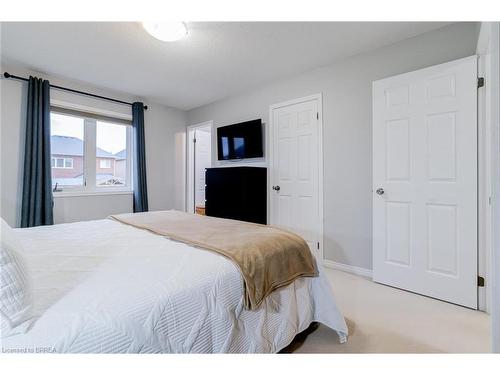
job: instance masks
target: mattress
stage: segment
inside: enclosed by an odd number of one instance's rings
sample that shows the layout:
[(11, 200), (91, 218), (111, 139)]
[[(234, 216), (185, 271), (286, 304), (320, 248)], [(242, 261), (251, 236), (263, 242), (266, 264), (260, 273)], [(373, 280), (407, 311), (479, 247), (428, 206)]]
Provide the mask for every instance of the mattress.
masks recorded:
[(347, 339), (347, 326), (336, 305), (331, 289), (320, 265), (320, 276), (300, 278), (293, 283), (272, 293), (256, 311), (244, 309), (243, 280), (236, 266), (223, 256), (167, 239), (158, 235), (111, 220), (101, 220), (15, 230), (25, 249), (26, 262), (33, 276), (36, 319), (27, 333), (8, 337), (1, 340), (2, 352), (113, 353), (274, 353), (286, 347), (298, 333), (304, 330), (313, 322), (319, 322), (336, 331), (342, 343)]

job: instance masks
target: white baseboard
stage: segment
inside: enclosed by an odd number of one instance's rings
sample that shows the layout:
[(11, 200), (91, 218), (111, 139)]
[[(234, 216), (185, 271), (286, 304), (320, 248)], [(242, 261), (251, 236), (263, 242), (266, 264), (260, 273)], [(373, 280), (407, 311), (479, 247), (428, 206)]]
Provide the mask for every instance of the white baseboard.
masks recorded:
[(335, 269), (350, 273), (361, 276), (366, 277), (371, 279), (372, 277), (372, 270), (360, 267), (349, 265), (348, 265), (325, 259), (323, 261), (323, 265), (328, 268)]

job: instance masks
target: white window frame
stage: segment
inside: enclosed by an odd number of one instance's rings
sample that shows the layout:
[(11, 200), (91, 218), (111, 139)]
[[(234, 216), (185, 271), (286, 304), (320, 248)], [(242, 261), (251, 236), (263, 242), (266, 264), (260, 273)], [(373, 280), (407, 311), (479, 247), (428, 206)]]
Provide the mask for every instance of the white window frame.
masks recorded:
[[(82, 118), (84, 121), (84, 133), (83, 172), (84, 181), (82, 186), (76, 186), (58, 185), (58, 190), (53, 192), (54, 197), (92, 195), (115, 194), (133, 194), (132, 165), (132, 158), (133, 152), (132, 145), (133, 129), (130, 121), (121, 118), (117, 118), (57, 107), (52, 106), (51, 113), (57, 113)], [(126, 160), (125, 185), (121, 186), (96, 186), (96, 162), (97, 158), (96, 153), (96, 130), (98, 121), (126, 126)]]

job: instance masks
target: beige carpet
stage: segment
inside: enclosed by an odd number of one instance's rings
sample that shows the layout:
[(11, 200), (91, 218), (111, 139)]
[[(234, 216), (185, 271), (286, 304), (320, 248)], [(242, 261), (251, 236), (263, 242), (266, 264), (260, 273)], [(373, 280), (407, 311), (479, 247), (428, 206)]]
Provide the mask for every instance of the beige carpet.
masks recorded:
[(315, 324), (306, 332), (296, 337), (293, 343), (282, 352), (291, 353), (437, 353), (441, 352), (456, 353), (490, 352), (489, 316), (484, 313), (408, 292), (374, 283), (368, 279), (337, 270), (325, 269), (332, 286), (340, 309), (343, 313), (350, 331), (348, 343), (339, 345), (336, 333), (325, 326)]

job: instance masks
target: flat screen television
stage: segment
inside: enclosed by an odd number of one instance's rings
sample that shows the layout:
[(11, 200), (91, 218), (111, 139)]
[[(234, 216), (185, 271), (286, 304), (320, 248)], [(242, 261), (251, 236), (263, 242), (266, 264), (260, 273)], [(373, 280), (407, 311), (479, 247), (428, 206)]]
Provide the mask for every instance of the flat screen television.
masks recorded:
[(263, 157), (263, 148), (262, 125), (261, 119), (257, 119), (240, 123), (217, 128), (217, 138), (218, 160), (225, 160), (242, 159)]

